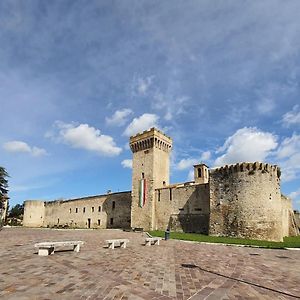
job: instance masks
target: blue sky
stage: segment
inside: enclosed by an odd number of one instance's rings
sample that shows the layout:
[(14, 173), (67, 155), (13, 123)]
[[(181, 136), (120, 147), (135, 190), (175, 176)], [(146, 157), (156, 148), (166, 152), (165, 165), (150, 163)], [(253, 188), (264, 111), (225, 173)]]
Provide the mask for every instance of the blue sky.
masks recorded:
[(9, 171), (11, 206), (29, 199), (57, 199), (105, 193), (107, 190), (120, 191), (131, 189), (130, 151), (128, 147), (128, 139), (130, 135), (153, 126), (159, 127), (172, 137), (174, 146), (171, 161), (171, 183), (190, 180), (192, 164), (202, 161), (212, 167), (242, 161), (262, 161), (277, 164), (282, 168), (282, 192), (293, 197), (294, 208), (300, 208), (300, 23), (300, 1), (140, 1), (0, 1), (0, 164)]

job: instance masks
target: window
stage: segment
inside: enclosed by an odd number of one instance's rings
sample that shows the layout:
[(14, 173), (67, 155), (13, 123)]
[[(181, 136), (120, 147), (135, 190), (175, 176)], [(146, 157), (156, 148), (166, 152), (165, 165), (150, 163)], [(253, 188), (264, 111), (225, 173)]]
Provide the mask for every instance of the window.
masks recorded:
[(76, 208), (75, 212), (78, 213), (78, 208)]
[(202, 177), (202, 173), (200, 168), (197, 169), (198, 173), (198, 177)]
[(195, 211), (202, 211), (202, 208), (195, 208)]
[(172, 189), (170, 187), (169, 192), (170, 201), (172, 201)]
[(101, 206), (98, 207), (98, 212), (101, 212), (102, 208), (101, 210)]
[(69, 210), (70, 214), (72, 210), (71, 211), (71, 207)]
[(113, 218), (110, 218), (110, 225), (113, 225)]
[(144, 179), (144, 173), (142, 173), (142, 179)]
[(164, 180), (163, 182), (163, 186), (166, 186), (166, 182)]
[(85, 213), (85, 206), (83, 209), (83, 213)]
[(184, 208), (179, 208), (179, 211), (184, 211)]
[(98, 220), (98, 226), (102, 225), (101, 224), (101, 220), (99, 218)]
[(91, 211), (94, 212), (94, 207), (93, 208), (92, 206)]
[(115, 201), (113, 201), (112, 204), (112, 208), (114, 211), (115, 207)]
[(158, 190), (158, 201), (160, 201), (160, 190)]

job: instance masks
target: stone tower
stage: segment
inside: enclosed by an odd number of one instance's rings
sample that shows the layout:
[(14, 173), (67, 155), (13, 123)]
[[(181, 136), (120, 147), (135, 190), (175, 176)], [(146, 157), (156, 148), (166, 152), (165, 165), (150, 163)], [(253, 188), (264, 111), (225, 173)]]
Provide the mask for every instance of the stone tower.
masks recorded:
[(132, 196), (131, 219), (131, 228), (142, 228), (146, 230), (154, 229), (155, 223), (155, 189), (169, 184), (169, 158), (172, 145), (172, 139), (155, 128), (149, 130), (131, 137), (130, 138), (130, 147), (133, 153), (132, 182)]
[(194, 165), (194, 179), (195, 183), (204, 184), (208, 183), (209, 179), (209, 175), (208, 166), (202, 163), (203, 164)]

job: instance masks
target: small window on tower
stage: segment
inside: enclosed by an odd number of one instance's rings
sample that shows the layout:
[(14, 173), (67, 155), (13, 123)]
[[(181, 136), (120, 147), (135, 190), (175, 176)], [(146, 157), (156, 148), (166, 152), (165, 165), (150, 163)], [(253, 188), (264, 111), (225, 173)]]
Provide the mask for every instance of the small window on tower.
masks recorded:
[(198, 177), (202, 177), (202, 173), (200, 168), (196, 169), (198, 170)]
[(83, 209), (83, 213), (85, 213), (85, 206)]
[(69, 210), (70, 214), (72, 210), (71, 211), (71, 207)]
[(142, 173), (142, 179), (144, 179), (144, 173)]
[(101, 206), (98, 207), (98, 212), (101, 212)]
[(94, 212), (94, 207), (93, 208), (92, 206), (91, 211)]
[(112, 208), (114, 211), (115, 207), (115, 201), (113, 201), (112, 204)]
[(101, 224), (101, 220), (99, 218), (98, 220), (98, 226), (102, 225)]

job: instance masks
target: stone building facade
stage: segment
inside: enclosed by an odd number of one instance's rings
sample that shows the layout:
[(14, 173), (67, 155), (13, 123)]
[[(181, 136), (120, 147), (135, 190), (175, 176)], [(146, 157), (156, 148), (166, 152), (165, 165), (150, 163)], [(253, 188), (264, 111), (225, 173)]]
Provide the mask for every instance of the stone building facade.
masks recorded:
[(142, 228), (146, 230), (164, 229), (169, 228), (174, 231), (192, 232), (220, 236), (228, 236), (267, 240), (282, 241), (284, 236), (295, 235), (299, 233), (290, 199), (281, 195), (280, 186), (280, 170), (277, 166), (258, 162), (252, 163), (240, 163), (210, 170), (205, 164), (194, 165), (194, 181), (176, 184), (169, 184), (169, 168), (170, 154), (172, 147), (172, 139), (154, 127), (130, 138), (130, 148), (133, 154), (132, 185), (132, 192), (126, 192), (68, 200), (47, 202), (41, 201), (25, 201), (24, 226), (42, 226), (46, 227), (61, 226), (91, 228)]
[(1, 200), (0, 203), (0, 220), (2, 225), (6, 220), (7, 215), (8, 211), (7, 212), (8, 208), (9, 198), (7, 195), (4, 195)]
[(95, 196), (66, 200), (58, 200), (49, 202), (33, 200), (27, 200), (24, 204), (24, 212), (23, 225), (27, 227), (57, 227), (80, 228), (130, 228), (131, 196), (131, 192), (122, 192), (118, 193), (112, 193), (104, 195)]

